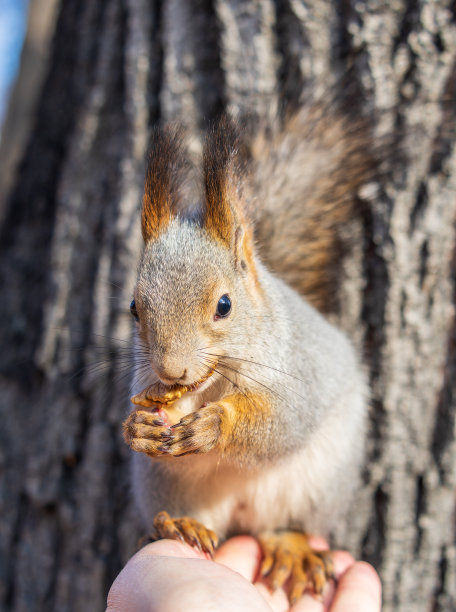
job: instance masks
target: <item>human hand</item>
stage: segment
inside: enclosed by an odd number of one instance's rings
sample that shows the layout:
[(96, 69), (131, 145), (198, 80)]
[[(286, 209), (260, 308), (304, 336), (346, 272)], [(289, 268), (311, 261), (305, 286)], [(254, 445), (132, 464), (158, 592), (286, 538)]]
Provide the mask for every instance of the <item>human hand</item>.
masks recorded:
[[(107, 612), (199, 612), (203, 610), (219, 612), (379, 612), (381, 603), (381, 589), (379, 577), (371, 566), (363, 562), (356, 562), (347, 552), (337, 551), (334, 555), (335, 572), (338, 579), (337, 587), (329, 585), (325, 592), (323, 602), (316, 599), (309, 594), (305, 595), (290, 609), (285, 592), (280, 588), (272, 594), (264, 582), (252, 584), (257, 576), (261, 560), (261, 550), (257, 541), (249, 536), (238, 536), (224, 543), (215, 553), (213, 562), (204, 554), (179, 541), (161, 540), (142, 548), (126, 565), (114, 582), (109, 592)], [(311, 542), (316, 549), (326, 547), (321, 540), (316, 539)]]

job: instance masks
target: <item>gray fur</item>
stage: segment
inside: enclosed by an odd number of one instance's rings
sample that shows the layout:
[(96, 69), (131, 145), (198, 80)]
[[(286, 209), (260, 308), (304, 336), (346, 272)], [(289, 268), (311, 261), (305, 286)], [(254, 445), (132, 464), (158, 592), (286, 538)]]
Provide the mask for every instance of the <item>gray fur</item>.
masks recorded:
[[(266, 393), (273, 417), (260, 422), (255, 431), (244, 432), (249, 451), (243, 454), (221, 454), (214, 450), (206, 454), (152, 459), (139, 453), (133, 453), (133, 490), (146, 528), (151, 531), (153, 516), (162, 509), (174, 516), (189, 515), (215, 530), (220, 537), (237, 532), (257, 533), (262, 530), (289, 527), (327, 535), (343, 517), (358, 481), (363, 449), (366, 408), (366, 384), (353, 348), (345, 336), (327, 321), (301, 297), (256, 260), (255, 265), (264, 298), (253, 301), (249, 285), (249, 273), (236, 269), (232, 254), (215, 242), (197, 225), (175, 219), (157, 241), (147, 246), (140, 266), (136, 297), (142, 308), (140, 336), (149, 349), (152, 367), (166, 362), (168, 370), (176, 372), (187, 371), (186, 385), (200, 378), (207, 368), (197, 350), (209, 346), (208, 352), (225, 354), (238, 359), (230, 362), (240, 372), (226, 371), (227, 376), (242, 390)], [(178, 403), (182, 415), (195, 410), (205, 402), (216, 402), (237, 389), (215, 374), (203, 391), (185, 395)], [(228, 293), (234, 305), (228, 319), (214, 323), (205, 319), (208, 305), (212, 299), (214, 313), (219, 296)], [(151, 372), (149, 380), (139, 376), (134, 385), (136, 393), (157, 378)], [(260, 446), (254, 441), (259, 435), (263, 442)], [(257, 362), (270, 367), (261, 367), (249, 362)]]

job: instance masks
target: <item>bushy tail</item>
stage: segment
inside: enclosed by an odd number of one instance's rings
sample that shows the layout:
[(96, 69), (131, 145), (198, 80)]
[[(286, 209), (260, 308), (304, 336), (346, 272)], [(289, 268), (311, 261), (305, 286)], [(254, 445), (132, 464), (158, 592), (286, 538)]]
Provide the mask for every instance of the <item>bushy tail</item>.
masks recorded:
[(371, 179), (375, 165), (371, 149), (371, 139), (367, 121), (343, 112), (333, 103), (313, 103), (304, 106), (284, 122), (281, 128), (268, 126), (258, 131), (250, 148), (252, 163), (247, 180), (246, 197), (250, 214), (254, 222), (256, 240), (261, 257), (270, 270), (277, 274), (321, 311), (327, 312), (333, 308), (341, 260), (344, 250), (343, 228), (355, 213), (357, 194), (361, 186)]

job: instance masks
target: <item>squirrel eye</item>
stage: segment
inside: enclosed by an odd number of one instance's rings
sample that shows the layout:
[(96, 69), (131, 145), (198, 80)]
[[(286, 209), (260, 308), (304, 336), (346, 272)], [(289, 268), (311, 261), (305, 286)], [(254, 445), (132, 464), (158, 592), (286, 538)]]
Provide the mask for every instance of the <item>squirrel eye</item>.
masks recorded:
[(230, 313), (231, 307), (231, 301), (229, 297), (225, 293), (219, 300), (217, 306), (216, 313), (215, 317), (216, 319), (225, 317)]
[(139, 321), (139, 317), (136, 309), (135, 300), (133, 299), (130, 304), (130, 312), (137, 322)]

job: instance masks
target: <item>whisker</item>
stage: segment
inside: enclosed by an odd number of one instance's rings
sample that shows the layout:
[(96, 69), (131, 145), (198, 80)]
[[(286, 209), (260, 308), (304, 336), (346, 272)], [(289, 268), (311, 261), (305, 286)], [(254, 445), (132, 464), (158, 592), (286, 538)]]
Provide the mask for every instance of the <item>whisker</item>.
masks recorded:
[(249, 379), (258, 384), (266, 389), (272, 394), (277, 396), (283, 401), (287, 401), (285, 397), (281, 396), (278, 392), (272, 389), (263, 383), (262, 383), (253, 377), (246, 374), (238, 370), (219, 360), (219, 364), (233, 372), (245, 377)]
[[(268, 390), (269, 392), (278, 397), (283, 401), (287, 401), (285, 397), (282, 396), (276, 391), (252, 377), (230, 366), (221, 360), (226, 356), (213, 353), (209, 353), (204, 350), (206, 349), (197, 349), (205, 355), (217, 358), (219, 363), (224, 367), (238, 374), (255, 382)], [(300, 398), (304, 400), (305, 399), (293, 390)], [(227, 355), (226, 358), (231, 359)]]
[(111, 367), (111, 362), (95, 362), (95, 363), (82, 366), (67, 379), (69, 383), (70, 382), (82, 375), (86, 373), (93, 375), (100, 375), (109, 370), (110, 365)]
[[(250, 360), (228, 356), (218, 355), (211, 353), (210, 354), (218, 357), (220, 364), (223, 359), (231, 359), (248, 362), (258, 366), (267, 368), (288, 376), (300, 382), (305, 384), (305, 381), (304, 381), (298, 377), (276, 368), (257, 362)], [(306, 398), (304, 397), (294, 389), (291, 387), (287, 387), (289, 390), (302, 400), (306, 402)], [(286, 402), (286, 398), (280, 396), (279, 392), (276, 392), (277, 396), (282, 398)], [(239, 370), (239, 373), (244, 376), (248, 377), (248, 376)], [(253, 378), (251, 379), (260, 384), (261, 382)], [(283, 385), (285, 384), (278, 382), (278, 384)]]
[(111, 285), (119, 289), (123, 290), (123, 287), (120, 285), (115, 283), (109, 279), (106, 279), (105, 281), (106, 283)]
[(131, 343), (133, 341), (130, 339), (123, 339), (105, 335), (93, 332), (91, 332), (90, 335), (107, 339), (112, 340), (119, 342), (127, 343)]
[[(257, 408), (253, 400), (245, 393), (241, 387), (227, 376), (221, 372), (212, 364), (212, 367), (214, 367), (214, 371), (218, 374), (224, 378), (231, 384), (249, 401), (253, 408)], [(211, 365), (210, 361), (206, 360), (209, 364), (210, 365)]]
[(212, 353), (205, 353), (218, 358), (222, 358), (233, 359), (233, 360), (246, 362), (255, 365), (273, 370), (277, 372), (285, 375), (305, 384), (305, 381), (298, 377), (294, 375), (280, 369), (262, 363), (247, 359), (243, 358), (236, 357), (228, 355), (220, 355)]

